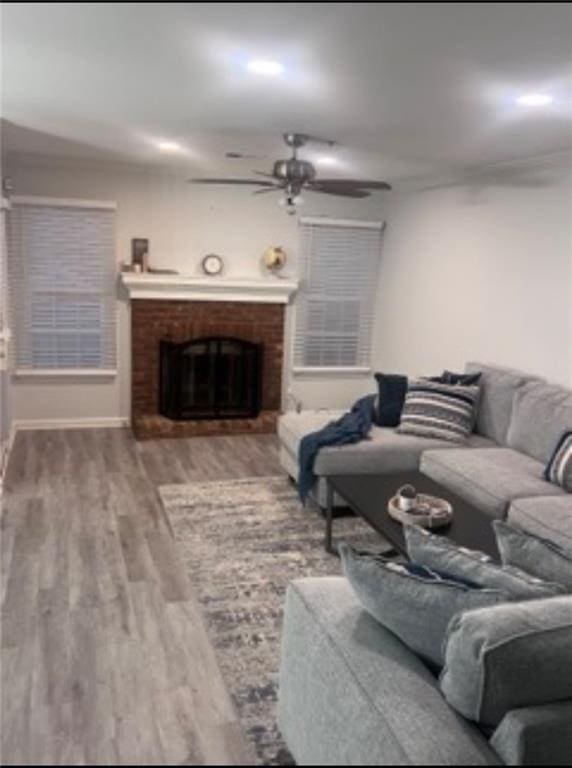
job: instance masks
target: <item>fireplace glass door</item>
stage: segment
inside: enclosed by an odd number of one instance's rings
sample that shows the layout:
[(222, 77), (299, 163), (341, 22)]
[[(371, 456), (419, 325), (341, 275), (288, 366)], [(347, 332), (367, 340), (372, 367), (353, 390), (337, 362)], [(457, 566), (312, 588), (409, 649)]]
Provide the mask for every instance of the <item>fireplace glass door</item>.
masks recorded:
[(180, 420), (243, 418), (253, 418), (259, 415), (261, 408), (261, 388), (262, 350), (260, 345), (238, 339), (222, 337), (213, 337), (177, 344), (161, 341), (160, 354), (161, 365), (160, 376), (160, 413), (168, 418)]

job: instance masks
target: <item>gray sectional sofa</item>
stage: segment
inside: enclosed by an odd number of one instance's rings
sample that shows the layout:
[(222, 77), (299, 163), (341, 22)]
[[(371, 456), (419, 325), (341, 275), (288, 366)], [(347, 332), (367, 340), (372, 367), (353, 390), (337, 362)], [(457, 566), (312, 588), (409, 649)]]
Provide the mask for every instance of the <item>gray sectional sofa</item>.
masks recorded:
[[(491, 514), (491, 517), (514, 519), (524, 526), (528, 525), (530, 516), (538, 518), (550, 529), (551, 500), (560, 496), (557, 512), (559, 536), (566, 535), (572, 540), (572, 495), (543, 479), (544, 468), (563, 430), (572, 428), (572, 391), (518, 371), (480, 363), (468, 363), (466, 372), (482, 371), (481, 396), (475, 430), (467, 442), (459, 446), (440, 440), (398, 434), (395, 429), (373, 426), (368, 439), (353, 445), (321, 448), (314, 469), (319, 479), (313, 497), (325, 508), (325, 476), (337, 474), (381, 474), (418, 469)], [(339, 416), (342, 412), (325, 410), (286, 413), (279, 419), (280, 461), (285, 471), (296, 481), (298, 473), (298, 447), (303, 436)], [(516, 501), (537, 498), (537, 513), (529, 508), (526, 517)]]
[(438, 680), (401, 641), (363, 610), (347, 580), (340, 577), (303, 579), (293, 582), (288, 589), (283, 637), (278, 710), (279, 728), (298, 765), (570, 765), (572, 761), (572, 699), (513, 709), (507, 713), (493, 732), (482, 730), (455, 712), (443, 697)]
[[(570, 764), (572, 760), (572, 700), (510, 711), (493, 733), (486, 733), (454, 712), (445, 701), (437, 680), (410, 650), (364, 611), (345, 578), (300, 579), (290, 585), (286, 605), (279, 692), (279, 726), (298, 765), (495, 765)], [(572, 429), (572, 392), (516, 371), (475, 363), (467, 365), (467, 371), (483, 371), (482, 394), (474, 436), (462, 448), (438, 441), (398, 435), (394, 430), (373, 427), (370, 440), (354, 445), (320, 450), (315, 470), (322, 480), (317, 491), (317, 500), (323, 503), (324, 475), (381, 473), (420, 468), (423, 472), (487, 510), (493, 518), (507, 518), (514, 525), (555, 542), (572, 554), (572, 495), (542, 479), (543, 469), (564, 429)], [(282, 465), (295, 480), (297, 473), (296, 451), (301, 437), (335, 417), (333, 411), (283, 415), (279, 427)]]

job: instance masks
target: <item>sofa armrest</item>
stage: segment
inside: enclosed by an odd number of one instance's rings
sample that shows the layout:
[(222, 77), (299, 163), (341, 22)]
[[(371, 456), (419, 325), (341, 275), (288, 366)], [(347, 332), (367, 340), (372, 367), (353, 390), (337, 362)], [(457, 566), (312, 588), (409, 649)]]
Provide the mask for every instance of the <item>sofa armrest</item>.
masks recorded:
[(512, 710), (506, 714), (491, 739), (491, 745), (506, 764), (515, 766), (538, 765), (564, 765), (568, 766), (572, 764), (572, 700)]
[(434, 677), (418, 658), (393, 635), (363, 611), (348, 582), (342, 578), (319, 578), (294, 581), (288, 589), (282, 644), (278, 715), (279, 727), (298, 765), (492, 765), (500, 762), (480, 732), (457, 715), (444, 701)]

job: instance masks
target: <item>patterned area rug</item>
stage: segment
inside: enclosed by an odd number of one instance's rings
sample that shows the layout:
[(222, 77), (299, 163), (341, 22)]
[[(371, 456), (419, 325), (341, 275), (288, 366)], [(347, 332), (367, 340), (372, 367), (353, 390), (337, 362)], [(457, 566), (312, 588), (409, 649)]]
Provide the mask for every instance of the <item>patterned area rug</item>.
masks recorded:
[[(276, 726), (276, 709), (283, 602), (287, 585), (292, 579), (308, 576), (338, 575), (341, 571), (339, 559), (325, 552), (323, 545), (325, 520), (314, 506), (304, 508), (299, 501), (296, 489), (285, 476), (239, 480), (162, 486), (159, 490), (182, 556), (199, 599), (223, 676), (236, 705), (240, 720), (263, 765), (284, 765), (293, 763)], [(334, 536), (377, 551), (387, 549), (387, 544), (360, 519), (349, 516), (335, 519)]]

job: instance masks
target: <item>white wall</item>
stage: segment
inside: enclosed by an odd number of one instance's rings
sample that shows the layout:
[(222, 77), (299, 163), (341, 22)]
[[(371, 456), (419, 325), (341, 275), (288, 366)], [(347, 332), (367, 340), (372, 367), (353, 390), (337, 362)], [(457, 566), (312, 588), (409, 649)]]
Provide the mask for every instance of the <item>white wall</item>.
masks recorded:
[[(277, 203), (277, 195), (252, 196), (247, 189), (203, 188), (189, 185), (182, 178), (120, 167), (63, 167), (46, 158), (21, 158), (7, 162), (6, 172), (13, 180), (14, 194), (110, 200), (117, 201), (117, 261), (130, 261), (130, 243), (133, 236), (150, 238), (151, 262), (154, 267), (173, 268), (187, 275), (199, 272), (201, 259), (208, 252), (220, 253), (225, 259), (225, 273), (230, 276), (262, 275), (261, 257), (268, 245), (282, 245), (291, 256), (286, 272), (296, 274), (297, 223)], [(118, 303), (119, 325), (119, 377), (105, 381), (68, 380), (50, 381), (15, 380), (13, 390), (14, 417), (17, 422), (27, 421), (128, 418), (130, 410), (129, 304), (123, 299)], [(285, 384), (307, 407), (341, 407), (371, 388), (371, 378), (362, 376), (336, 380), (299, 378)], [(381, 195), (357, 202), (309, 194), (303, 213), (309, 215), (325, 215), (378, 220), (382, 217)], [(290, 311), (287, 321), (290, 332), (293, 319)]]
[[(355, 203), (311, 195), (303, 213), (387, 220), (380, 274), (374, 360), (376, 369), (409, 373), (436, 373), (445, 367), (461, 368), (469, 358), (519, 367), (571, 385), (572, 381), (572, 179), (570, 167), (534, 170), (502, 178), (503, 184), (457, 186), (425, 192), (390, 194)], [(52, 160), (20, 159), (7, 165), (6, 172), (13, 178), (15, 193), (117, 200), (117, 261), (129, 260), (131, 237), (150, 237), (152, 264), (194, 274), (204, 253), (216, 251), (225, 257), (227, 275), (259, 275), (261, 254), (269, 244), (284, 246), (291, 255), (287, 272), (296, 273), (297, 222), (278, 207), (274, 195), (251, 196), (246, 190), (193, 188), (179, 178), (123, 168), (55, 167)], [(130, 408), (129, 308), (125, 299), (119, 302), (119, 377), (106, 381), (15, 382), (12, 393), (15, 420), (128, 419)], [(307, 407), (343, 407), (373, 387), (370, 376), (335, 380), (298, 378), (286, 384)], [(294, 318), (289, 312), (289, 329)]]
[(376, 338), (376, 363), (379, 370), (437, 374), (445, 367), (460, 369), (469, 358), (517, 367), (568, 385), (572, 384), (572, 173), (569, 165), (559, 167), (527, 168), (513, 174), (503, 173), (498, 183), (477, 183), (389, 197), (385, 211), (388, 222), (382, 260)]

